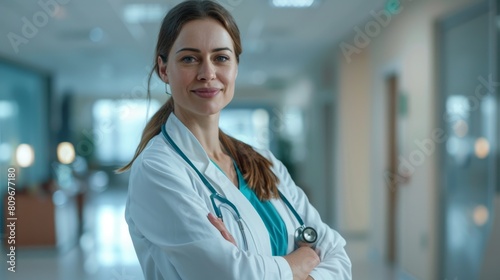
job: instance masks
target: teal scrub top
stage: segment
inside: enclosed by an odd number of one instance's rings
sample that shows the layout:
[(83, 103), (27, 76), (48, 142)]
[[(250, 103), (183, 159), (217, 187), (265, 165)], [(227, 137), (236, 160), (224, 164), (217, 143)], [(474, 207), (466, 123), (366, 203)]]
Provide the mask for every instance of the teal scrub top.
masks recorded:
[[(249, 188), (240, 171), (236, 164), (233, 162), (237, 173), (239, 188), (242, 194), (248, 199), (260, 216), (268, 231), (270, 237), (272, 252), (273, 256), (284, 256), (287, 254), (288, 240), (288, 236), (286, 226), (284, 222), (272, 203), (269, 201), (261, 201), (257, 196), (253, 190)], [(212, 161), (219, 169), (224, 173), (220, 167), (216, 163)]]

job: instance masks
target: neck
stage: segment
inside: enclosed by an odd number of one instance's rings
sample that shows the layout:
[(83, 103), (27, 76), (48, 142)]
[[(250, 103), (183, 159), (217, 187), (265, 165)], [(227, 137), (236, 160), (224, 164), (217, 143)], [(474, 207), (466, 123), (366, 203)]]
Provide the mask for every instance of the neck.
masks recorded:
[(216, 114), (208, 116), (203, 116), (197, 117), (189, 116), (189, 117), (183, 114), (179, 114), (175, 112), (176, 117), (190, 130), (200, 143), (205, 151), (209, 157), (213, 159), (218, 160), (224, 156), (221, 144), (219, 140), (219, 114)]

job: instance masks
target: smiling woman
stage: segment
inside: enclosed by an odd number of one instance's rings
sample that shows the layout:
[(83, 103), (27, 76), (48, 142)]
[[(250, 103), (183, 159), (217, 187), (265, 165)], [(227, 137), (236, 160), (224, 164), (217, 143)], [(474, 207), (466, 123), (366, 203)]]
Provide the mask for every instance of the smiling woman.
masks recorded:
[[(234, 87), (238, 65), (231, 36), (218, 21), (210, 19), (202, 19), (188, 22), (183, 26), (183, 30), (176, 39), (168, 55), (162, 54), (163, 59), (158, 57), (159, 73), (163, 81), (169, 83), (175, 100), (174, 110), (177, 116), (184, 122), (190, 122), (192, 118), (218, 117), (217, 113), (231, 101), (234, 95)], [(166, 60), (166, 56), (172, 59)]]
[(211, 1), (186, 1), (176, 6), (166, 15), (159, 33), (153, 71), (171, 88), (171, 97), (158, 111), (145, 127), (141, 141), (131, 162), (118, 171), (131, 170), (126, 211), (126, 218), (134, 245), (146, 279), (351, 279), (351, 263), (344, 249), (345, 241), (339, 234), (324, 223), (301, 189), (295, 185), (283, 164), (267, 150), (261, 150), (230, 137), (219, 128), (220, 113), (233, 99), (240, 55), (242, 51), (239, 31), (232, 16), (220, 5)]

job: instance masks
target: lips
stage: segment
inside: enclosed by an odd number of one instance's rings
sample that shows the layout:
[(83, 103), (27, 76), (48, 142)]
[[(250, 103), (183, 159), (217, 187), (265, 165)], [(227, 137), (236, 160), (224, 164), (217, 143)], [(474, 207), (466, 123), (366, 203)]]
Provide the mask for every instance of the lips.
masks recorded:
[(209, 98), (213, 97), (219, 93), (221, 89), (219, 88), (197, 88), (199, 89), (191, 90), (191, 92), (192, 92), (198, 96), (204, 98)]

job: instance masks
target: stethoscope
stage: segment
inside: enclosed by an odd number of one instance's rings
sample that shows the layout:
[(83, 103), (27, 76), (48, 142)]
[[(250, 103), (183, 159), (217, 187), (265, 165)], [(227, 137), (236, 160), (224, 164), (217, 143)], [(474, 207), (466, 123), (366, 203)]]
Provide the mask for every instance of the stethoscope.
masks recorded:
[[(220, 195), (201, 172), (197, 169), (187, 156), (180, 149), (166, 131), (165, 125), (162, 125), (161, 130), (165, 139), (174, 149), (194, 170), (211, 193), (210, 199), (215, 212), (218, 218), (223, 219), (221, 209), (224, 208), (232, 214), (238, 225), (243, 241), (243, 246), (245, 251), (248, 251), (248, 245), (243, 225), (243, 221), (239, 212), (234, 204), (226, 198)], [(315, 247), (317, 239), (317, 232), (314, 228), (305, 226), (305, 224), (294, 208), (282, 193), (278, 190), (280, 196), (283, 201), (296, 218), (300, 225), (295, 231), (294, 235), (295, 245), (297, 247), (307, 246), (313, 248)], [(216, 201), (220, 202), (219, 206), (217, 206)]]

